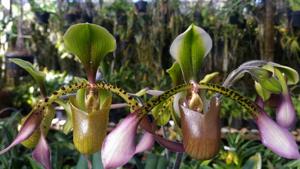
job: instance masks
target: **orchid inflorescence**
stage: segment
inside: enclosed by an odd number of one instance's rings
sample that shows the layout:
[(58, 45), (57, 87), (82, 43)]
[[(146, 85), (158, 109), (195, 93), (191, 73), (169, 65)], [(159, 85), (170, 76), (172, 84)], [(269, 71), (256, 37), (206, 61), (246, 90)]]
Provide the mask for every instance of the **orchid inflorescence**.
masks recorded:
[[(243, 64), (229, 75), (222, 85), (209, 83), (218, 73), (209, 74), (200, 80), (198, 75), (204, 58), (209, 52), (212, 46), (212, 41), (209, 35), (199, 27), (192, 25), (183, 33), (176, 38), (171, 45), (170, 52), (175, 61), (168, 71), (171, 77), (175, 87), (149, 99), (144, 104), (122, 89), (105, 82), (96, 82), (95, 76), (98, 68), (105, 55), (115, 50), (116, 44), (114, 37), (104, 28), (97, 25), (85, 23), (71, 26), (64, 36), (65, 45), (68, 50), (79, 58), (87, 73), (88, 81), (83, 80), (68, 86), (63, 87), (48, 97), (45, 97), (34, 106), (32, 110), (21, 122), (22, 126), (15, 140), (6, 148), (2, 150), (0, 154), (7, 152), (14, 146), (21, 143), (28, 148), (35, 147), (32, 157), (47, 169), (51, 168), (51, 154), (45, 138), (55, 114), (52, 104), (56, 102), (64, 107), (68, 115), (68, 120), (63, 130), (66, 134), (73, 129), (73, 141), (76, 148), (81, 154), (88, 155), (100, 151), (103, 165), (105, 169), (116, 168), (125, 164), (137, 153), (150, 149), (156, 141), (161, 145), (174, 152), (185, 152), (193, 158), (203, 160), (212, 158), (219, 152), (221, 136), (219, 118), (222, 96), (228, 97), (244, 107), (255, 120), (260, 132), (261, 140), (264, 145), (280, 156), (290, 159), (300, 159), (298, 146), (293, 136), (289, 131), (295, 126), (296, 118), (296, 113), (292, 103), (288, 85), (295, 84), (299, 81), (298, 73), (293, 69), (276, 63), (264, 61), (250, 61)], [(156, 134), (157, 126), (155, 122), (161, 119), (154, 112), (158, 111), (165, 111), (170, 109), (175, 113), (166, 120), (160, 122), (162, 126), (172, 118), (181, 129), (182, 142), (169, 140)], [(112, 99), (111, 93), (118, 95), (129, 105), (131, 113), (123, 120), (107, 135), (108, 116)], [(250, 74), (255, 83), (255, 89), (258, 95), (255, 102), (248, 98), (229, 88), (246, 73)], [(27, 70), (42, 87), (43, 84), (43, 76), (26, 62), (18, 60), (12, 60)], [(276, 122), (264, 111), (264, 104), (276, 99)], [(72, 92), (76, 92), (76, 96), (70, 97), (67, 103), (61, 100), (60, 97)], [(136, 145), (137, 130), (139, 125), (145, 132)], [(150, 115), (154, 116), (154, 121), (148, 120)], [(207, 91), (216, 93), (213, 97)]]

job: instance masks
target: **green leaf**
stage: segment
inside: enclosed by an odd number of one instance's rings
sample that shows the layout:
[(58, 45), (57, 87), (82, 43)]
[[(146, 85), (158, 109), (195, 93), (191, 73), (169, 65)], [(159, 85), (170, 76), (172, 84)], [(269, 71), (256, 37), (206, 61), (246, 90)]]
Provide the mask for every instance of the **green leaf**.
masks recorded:
[(291, 161), (284, 165), (288, 168), (295, 168), (299, 169), (300, 167), (300, 160), (294, 160), (292, 161)]
[(81, 23), (72, 26), (68, 29), (63, 38), (66, 49), (77, 56), (88, 71), (96, 72), (97, 69), (100, 64), (101, 60), (109, 53), (116, 49), (116, 42), (114, 37), (104, 28), (95, 24), (85, 23)]
[(27, 156), (25, 157), (29, 160), (31, 168), (34, 169), (42, 169), (44, 168), (31, 157), (29, 156)]
[(84, 156), (85, 155), (80, 155), (80, 157), (76, 165), (75, 169), (88, 169), (88, 165), (87, 160)]
[(176, 38), (171, 45), (170, 50), (170, 52), (172, 56), (180, 66), (181, 69), (184, 77), (184, 79), (187, 83), (190, 80), (194, 80), (198, 81), (197, 77), (199, 73), (204, 57), (208, 54), (211, 49), (212, 45), (212, 41), (209, 35), (201, 28), (192, 24), (189, 27), (185, 32), (176, 37)]
[(262, 161), (260, 153), (256, 153), (256, 154), (250, 157), (242, 168), (243, 169), (261, 169), (262, 167)]
[(45, 79), (45, 75), (44, 73), (40, 71), (35, 69), (35, 68), (30, 62), (20, 59), (14, 58), (16, 59), (8, 59), (12, 62), (16, 64), (22, 68), (26, 71), (32, 76), (39, 86), (41, 90), (45, 89), (45, 83), (44, 85)]
[(101, 153), (99, 152), (95, 153), (92, 155), (92, 169), (103, 169), (103, 167), (101, 159)]
[(258, 94), (263, 100), (264, 101), (268, 100), (270, 98), (271, 94), (268, 90), (266, 90), (263, 88), (262, 87), (259, 83), (255, 81), (255, 87), (256, 91)]
[(168, 160), (163, 156), (159, 156), (158, 159), (158, 161), (156, 169), (162, 169), (167, 168), (168, 164)]
[(273, 63), (273, 66), (279, 69), (280, 71), (281, 72), (285, 74), (287, 78), (287, 82), (289, 85), (293, 85), (298, 83), (299, 81), (299, 75), (297, 71), (295, 69), (285, 66), (275, 63)]
[(146, 162), (145, 167), (145, 169), (162, 169), (167, 168), (168, 164), (168, 160), (165, 157), (156, 155), (154, 154), (149, 154), (148, 153)]
[(184, 83), (184, 82), (181, 69), (179, 64), (176, 62), (174, 62), (172, 66), (167, 71), (171, 78), (172, 79), (173, 85), (177, 86), (178, 85)]
[(253, 68), (249, 70), (249, 72), (256, 81), (262, 80), (263, 79), (267, 79), (271, 77), (273, 73), (273, 67), (270, 71), (270, 69), (261, 68), (257, 67), (258, 68)]

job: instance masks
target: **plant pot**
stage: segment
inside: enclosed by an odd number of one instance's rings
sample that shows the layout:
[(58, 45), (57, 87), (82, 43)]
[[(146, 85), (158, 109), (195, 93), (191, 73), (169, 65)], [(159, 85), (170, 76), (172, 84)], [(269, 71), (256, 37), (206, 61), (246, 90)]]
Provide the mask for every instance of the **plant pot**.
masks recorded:
[(292, 11), (291, 14), (291, 23), (293, 27), (295, 27), (300, 28), (300, 11)]
[(147, 2), (142, 0), (141, 0), (137, 2), (136, 1), (135, 6), (136, 10), (140, 13), (146, 13), (147, 11)]
[(35, 13), (35, 17), (37, 18), (37, 22), (40, 24), (48, 24), (49, 19), (50, 15), (50, 13), (45, 11), (38, 11), (36, 12)]
[(29, 54), (29, 52), (25, 51), (10, 51), (12, 52), (8, 52), (5, 54), (5, 58), (6, 76), (8, 78), (15, 78), (28, 75), (28, 73), (24, 70), (14, 63), (9, 61), (9, 59), (15, 59), (13, 58), (21, 59), (27, 61), (31, 63), (33, 63), (34, 58), (33, 55)]

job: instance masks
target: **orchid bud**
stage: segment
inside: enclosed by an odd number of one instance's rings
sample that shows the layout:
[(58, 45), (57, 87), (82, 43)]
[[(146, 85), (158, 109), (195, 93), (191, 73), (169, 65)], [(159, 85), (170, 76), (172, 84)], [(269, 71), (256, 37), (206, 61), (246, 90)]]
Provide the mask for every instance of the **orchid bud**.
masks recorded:
[[(73, 141), (76, 148), (80, 153), (85, 154), (91, 154), (97, 152), (101, 147), (103, 141), (106, 135), (106, 131), (108, 122), (110, 106), (112, 97), (110, 93), (103, 90), (101, 90), (98, 95), (93, 96), (89, 95), (85, 103), (86, 103), (83, 109), (79, 104), (85, 101), (80, 100), (71, 100), (71, 106), (73, 126)], [(80, 97), (79, 97), (79, 99), (85, 99)]]
[(181, 106), (182, 109), (181, 114), (181, 123), (183, 135), (183, 143), (186, 153), (195, 159), (199, 159), (203, 160), (212, 158), (214, 156), (218, 153), (220, 145), (220, 128), (219, 117), (220, 105), (219, 101), (214, 97), (211, 101), (210, 106), (207, 112), (202, 113), (193, 110), (184, 106)]

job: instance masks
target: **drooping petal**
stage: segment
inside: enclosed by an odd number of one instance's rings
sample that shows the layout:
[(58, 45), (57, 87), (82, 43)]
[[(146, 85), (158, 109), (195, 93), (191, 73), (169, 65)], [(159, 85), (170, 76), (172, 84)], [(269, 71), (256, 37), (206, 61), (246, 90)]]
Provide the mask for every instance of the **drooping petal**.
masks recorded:
[(42, 113), (40, 112), (33, 112), (26, 120), (23, 125), (15, 139), (9, 146), (4, 149), (0, 151), (0, 155), (10, 150), (11, 148), (27, 139), (28, 138), (30, 137), (40, 124), (42, 120)]
[(136, 147), (135, 154), (138, 153), (148, 150), (152, 148), (154, 144), (154, 137), (151, 133), (147, 132), (145, 132), (141, 139)]
[(276, 109), (276, 120), (278, 124), (282, 127), (289, 129), (290, 129), (294, 127), (296, 122), (296, 114), (295, 109), (292, 102), (291, 98), (289, 94), (281, 94), (281, 96), (279, 104), (277, 108)]
[(194, 158), (203, 160), (211, 158), (217, 154), (219, 150), (221, 137), (220, 128), (219, 114), (220, 108), (220, 103), (215, 97), (211, 101), (209, 110), (203, 114), (201, 113), (182, 106), (181, 117), (181, 123), (183, 135), (183, 143), (185, 150), (187, 154)]
[(138, 115), (136, 113), (132, 113), (126, 117), (122, 122), (118, 124), (116, 128), (108, 134), (103, 143), (101, 151), (102, 161), (103, 165), (105, 169), (111, 169), (116, 168), (125, 164), (132, 158), (135, 153), (136, 148), (135, 143), (135, 136), (139, 121)]
[(264, 145), (270, 149), (275, 153), (285, 158), (292, 159), (299, 159), (300, 157), (298, 146), (292, 134), (285, 128), (281, 127), (270, 118), (265, 112), (261, 112), (256, 118), (256, 122), (258, 126), (260, 132), (261, 140)]
[(255, 102), (260, 108), (264, 109), (264, 103), (263, 99), (259, 96), (257, 96), (255, 100)]
[(45, 138), (44, 134), (41, 134), (39, 141), (32, 154), (33, 159), (34, 159), (38, 162), (46, 169), (51, 169), (51, 155), (49, 147)]

